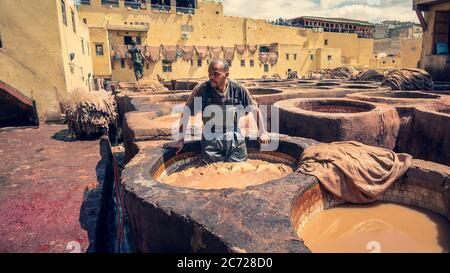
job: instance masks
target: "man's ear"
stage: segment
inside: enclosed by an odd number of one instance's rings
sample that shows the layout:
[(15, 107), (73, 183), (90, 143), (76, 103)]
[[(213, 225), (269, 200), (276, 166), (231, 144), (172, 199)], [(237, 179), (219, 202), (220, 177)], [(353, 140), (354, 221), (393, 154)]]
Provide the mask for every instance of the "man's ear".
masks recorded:
[(229, 76), (229, 72), (228, 72), (225, 73), (227, 78)]

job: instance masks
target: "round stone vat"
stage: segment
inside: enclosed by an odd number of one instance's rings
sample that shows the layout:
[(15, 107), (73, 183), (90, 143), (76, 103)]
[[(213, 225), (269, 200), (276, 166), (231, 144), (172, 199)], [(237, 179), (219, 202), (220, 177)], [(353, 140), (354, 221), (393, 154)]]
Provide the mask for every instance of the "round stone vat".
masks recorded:
[(292, 99), (280, 101), (273, 105), (279, 109), (279, 125), (280, 133), (296, 136), (311, 138), (323, 142), (329, 142), (347, 140), (355, 140), (365, 144), (393, 149), (395, 147), (396, 139), (400, 125), (400, 121), (395, 108), (387, 105), (376, 105), (369, 103), (354, 100), (340, 99), (331, 99)]
[[(158, 146), (146, 146), (144, 142), (138, 143), (139, 152), (126, 167), (122, 174), (121, 186), (124, 196), (124, 201), (131, 228), (131, 236), (137, 252), (181, 252), (185, 253), (202, 252), (310, 252), (298, 238), (291, 225), (291, 209), (292, 201), (301, 188), (317, 182), (316, 178), (296, 172), (251, 186), (224, 185), (207, 189), (175, 186), (159, 182), (165, 175), (169, 175), (180, 167), (190, 164), (200, 154), (201, 146), (200, 141), (187, 142), (181, 152), (177, 156), (174, 150), (164, 150)], [(316, 143), (312, 140), (281, 136), (277, 150), (262, 152), (257, 141), (247, 140), (246, 144), (251, 159), (284, 164), (296, 168), (301, 154), (305, 148)], [(222, 182), (214, 180), (209, 182), (219, 184)], [(272, 236), (275, 229), (277, 236)]]
[(170, 89), (175, 91), (180, 90), (193, 90), (199, 83), (203, 81), (204, 80), (198, 79), (179, 79), (175, 80), (172, 80), (171, 83), (172, 84)]
[(405, 142), (402, 152), (406, 152), (417, 158), (435, 162), (447, 165), (450, 165), (450, 105), (446, 104), (427, 104), (425, 105), (420, 105), (414, 108), (412, 121), (411, 121), (409, 137)]
[(278, 179), (282, 178), (292, 173), (296, 167), (296, 159), (287, 155), (281, 155), (276, 153), (270, 154), (259, 153), (255, 150), (248, 153), (248, 160), (244, 162), (221, 162), (207, 165), (203, 163), (201, 154), (190, 154), (189, 158), (186, 155), (175, 158), (169, 162), (162, 165), (155, 173), (153, 177), (156, 181), (163, 183), (170, 186), (186, 188), (211, 190), (209, 189), (224, 189), (229, 188), (244, 189), (248, 187), (263, 184)]
[(249, 92), (253, 95), (266, 95), (279, 94), (283, 92), (282, 90), (278, 89), (271, 88), (257, 87), (250, 87), (252, 88), (248, 88)]
[(316, 83), (315, 82), (315, 86), (322, 87), (336, 86), (340, 86), (342, 84), (338, 82), (331, 82), (321, 81)]
[(347, 97), (360, 100), (367, 101), (384, 103), (393, 104), (409, 104), (426, 103), (435, 102), (442, 97), (441, 96), (433, 94), (421, 92), (407, 91), (378, 91), (374, 92), (366, 92), (351, 94), (347, 95)]
[(344, 85), (340, 86), (343, 88), (352, 89), (378, 89), (379, 87), (377, 86), (362, 84), (361, 85), (357, 84), (358, 85), (354, 84), (350, 84), (348, 85)]
[(185, 103), (189, 96), (189, 93), (179, 93), (181, 94), (153, 95), (147, 95), (129, 96), (126, 101), (127, 107), (127, 112), (134, 111), (153, 111), (160, 112), (159, 116), (167, 114), (171, 112), (173, 106)]
[(316, 80), (298, 80), (297, 83), (302, 84), (313, 84), (317, 82)]
[(450, 203), (447, 186), (441, 182), (450, 177), (450, 169), (446, 166), (414, 159), (412, 165), (405, 175), (377, 198), (377, 202), (365, 205), (352, 205), (330, 194), (319, 184), (313, 184), (301, 190), (293, 201), (291, 218), (293, 227), (297, 234), (313, 252), (437, 252), (448, 252), (450, 244), (449, 222), (450, 218), (449, 209)]

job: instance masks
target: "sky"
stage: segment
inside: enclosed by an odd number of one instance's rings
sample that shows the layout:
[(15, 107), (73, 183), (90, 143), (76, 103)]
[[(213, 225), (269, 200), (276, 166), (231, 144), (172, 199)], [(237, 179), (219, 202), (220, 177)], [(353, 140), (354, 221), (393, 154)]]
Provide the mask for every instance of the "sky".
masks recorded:
[(279, 18), (293, 18), (307, 15), (312, 16), (337, 17), (368, 21), (376, 23), (386, 20), (393, 20), (418, 22), (416, 14), (412, 9), (412, 0), (219, 0), (223, 3), (225, 15), (247, 17), (273, 20)]

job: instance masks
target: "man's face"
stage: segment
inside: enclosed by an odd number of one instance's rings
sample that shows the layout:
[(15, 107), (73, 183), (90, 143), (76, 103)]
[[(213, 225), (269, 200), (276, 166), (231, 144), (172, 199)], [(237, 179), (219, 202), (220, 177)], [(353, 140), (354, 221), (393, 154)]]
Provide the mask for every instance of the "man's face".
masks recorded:
[(219, 87), (223, 87), (229, 74), (229, 72), (225, 72), (222, 64), (218, 64), (211, 67), (208, 72), (209, 74), (209, 79), (212, 87), (216, 88)]

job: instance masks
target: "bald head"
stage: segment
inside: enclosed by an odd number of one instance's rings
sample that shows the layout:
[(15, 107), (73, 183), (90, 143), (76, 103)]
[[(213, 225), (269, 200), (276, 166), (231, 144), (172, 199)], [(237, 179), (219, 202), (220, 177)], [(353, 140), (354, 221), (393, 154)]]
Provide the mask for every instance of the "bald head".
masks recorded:
[(224, 61), (225, 60), (215, 59), (217, 60), (213, 60), (210, 62), (208, 70), (210, 71), (214, 69), (219, 69), (224, 71), (225, 72), (229, 72), (229, 67), (228, 62)]
[(229, 66), (227, 62), (222, 60), (214, 60), (210, 62), (208, 70), (209, 77), (210, 83), (212, 87), (217, 88), (222, 91), (225, 91), (225, 88), (229, 74)]

